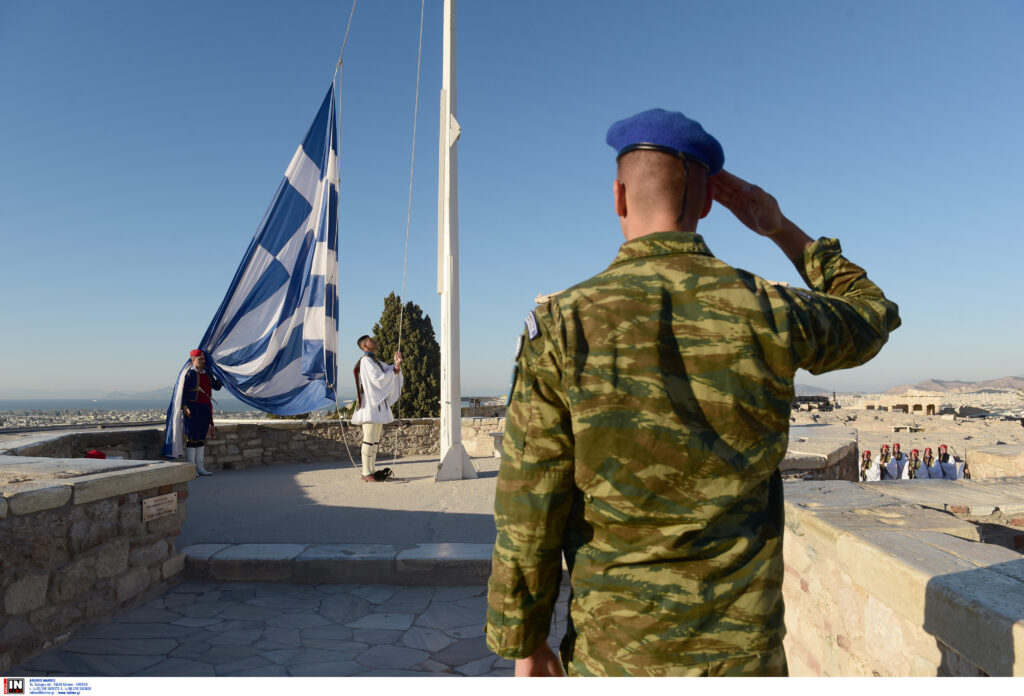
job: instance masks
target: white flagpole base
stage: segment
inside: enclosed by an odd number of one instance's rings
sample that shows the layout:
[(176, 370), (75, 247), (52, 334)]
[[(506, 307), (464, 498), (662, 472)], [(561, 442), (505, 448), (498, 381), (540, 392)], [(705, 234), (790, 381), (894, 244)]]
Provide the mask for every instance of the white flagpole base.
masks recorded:
[(450, 447), (441, 461), (435, 476), (435, 482), (478, 478), (477, 473), (465, 448), (461, 442)]

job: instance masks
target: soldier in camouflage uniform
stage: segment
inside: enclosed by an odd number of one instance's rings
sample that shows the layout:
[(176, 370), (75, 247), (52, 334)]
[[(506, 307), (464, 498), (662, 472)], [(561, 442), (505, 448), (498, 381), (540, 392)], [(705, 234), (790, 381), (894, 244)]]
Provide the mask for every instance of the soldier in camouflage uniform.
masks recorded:
[[(774, 197), (723, 170), (719, 143), (683, 114), (652, 110), (613, 125), (607, 141), (620, 152), (614, 200), (626, 241), (607, 270), (557, 295), (529, 315), (517, 355), (495, 503), (497, 533), (489, 585), (486, 633), (489, 649), (516, 662), (516, 675), (602, 675), (786, 675), (782, 593), (783, 495), (778, 465), (786, 452), (794, 373), (801, 367), (815, 373), (858, 365), (874, 356), (900, 322), (897, 309), (859, 267), (844, 258), (837, 239), (812, 240), (782, 214)], [(750, 229), (773, 240), (795, 265), (811, 291), (779, 286), (716, 259), (695, 231), (713, 196)], [(559, 661), (546, 644), (559, 587), (563, 554), (571, 576), (570, 621)]]

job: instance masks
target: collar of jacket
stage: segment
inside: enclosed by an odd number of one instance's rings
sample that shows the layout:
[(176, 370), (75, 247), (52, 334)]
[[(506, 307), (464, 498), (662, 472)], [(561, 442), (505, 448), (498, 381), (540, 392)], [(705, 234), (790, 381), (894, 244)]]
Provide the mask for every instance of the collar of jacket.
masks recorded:
[(691, 231), (669, 231), (649, 234), (627, 242), (621, 245), (617, 255), (611, 265), (613, 266), (642, 258), (675, 254), (697, 254), (709, 256), (713, 256), (703, 239), (698, 233)]

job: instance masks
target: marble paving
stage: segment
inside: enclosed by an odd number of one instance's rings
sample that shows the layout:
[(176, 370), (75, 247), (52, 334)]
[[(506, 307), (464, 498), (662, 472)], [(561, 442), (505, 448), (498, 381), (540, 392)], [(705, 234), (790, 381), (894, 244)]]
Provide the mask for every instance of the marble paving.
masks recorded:
[[(486, 587), (482, 585), (448, 587), (369, 585), (294, 585), (270, 583), (224, 583), (191, 581), (179, 585), (162, 597), (124, 613), (107, 624), (81, 631), (71, 641), (37, 656), (15, 669), (19, 676), (420, 676), (513, 676), (513, 661), (499, 658), (487, 649), (483, 633), (486, 607)], [(563, 586), (549, 641), (554, 648), (565, 629), (565, 600), (569, 592)]]

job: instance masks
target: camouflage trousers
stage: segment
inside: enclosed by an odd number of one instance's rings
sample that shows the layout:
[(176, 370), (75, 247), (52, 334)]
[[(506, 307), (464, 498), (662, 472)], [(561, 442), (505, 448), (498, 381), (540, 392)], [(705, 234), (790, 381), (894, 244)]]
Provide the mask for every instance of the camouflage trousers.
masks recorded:
[[(667, 665), (662, 668), (647, 669), (642, 676), (691, 677), (714, 676), (737, 677), (749, 676), (754, 677), (788, 677), (788, 666), (783, 646), (780, 644), (775, 650), (757, 655), (737, 657), (715, 662), (686, 665)], [(567, 676), (599, 676), (588, 671), (577, 670), (574, 661), (565, 665)]]

